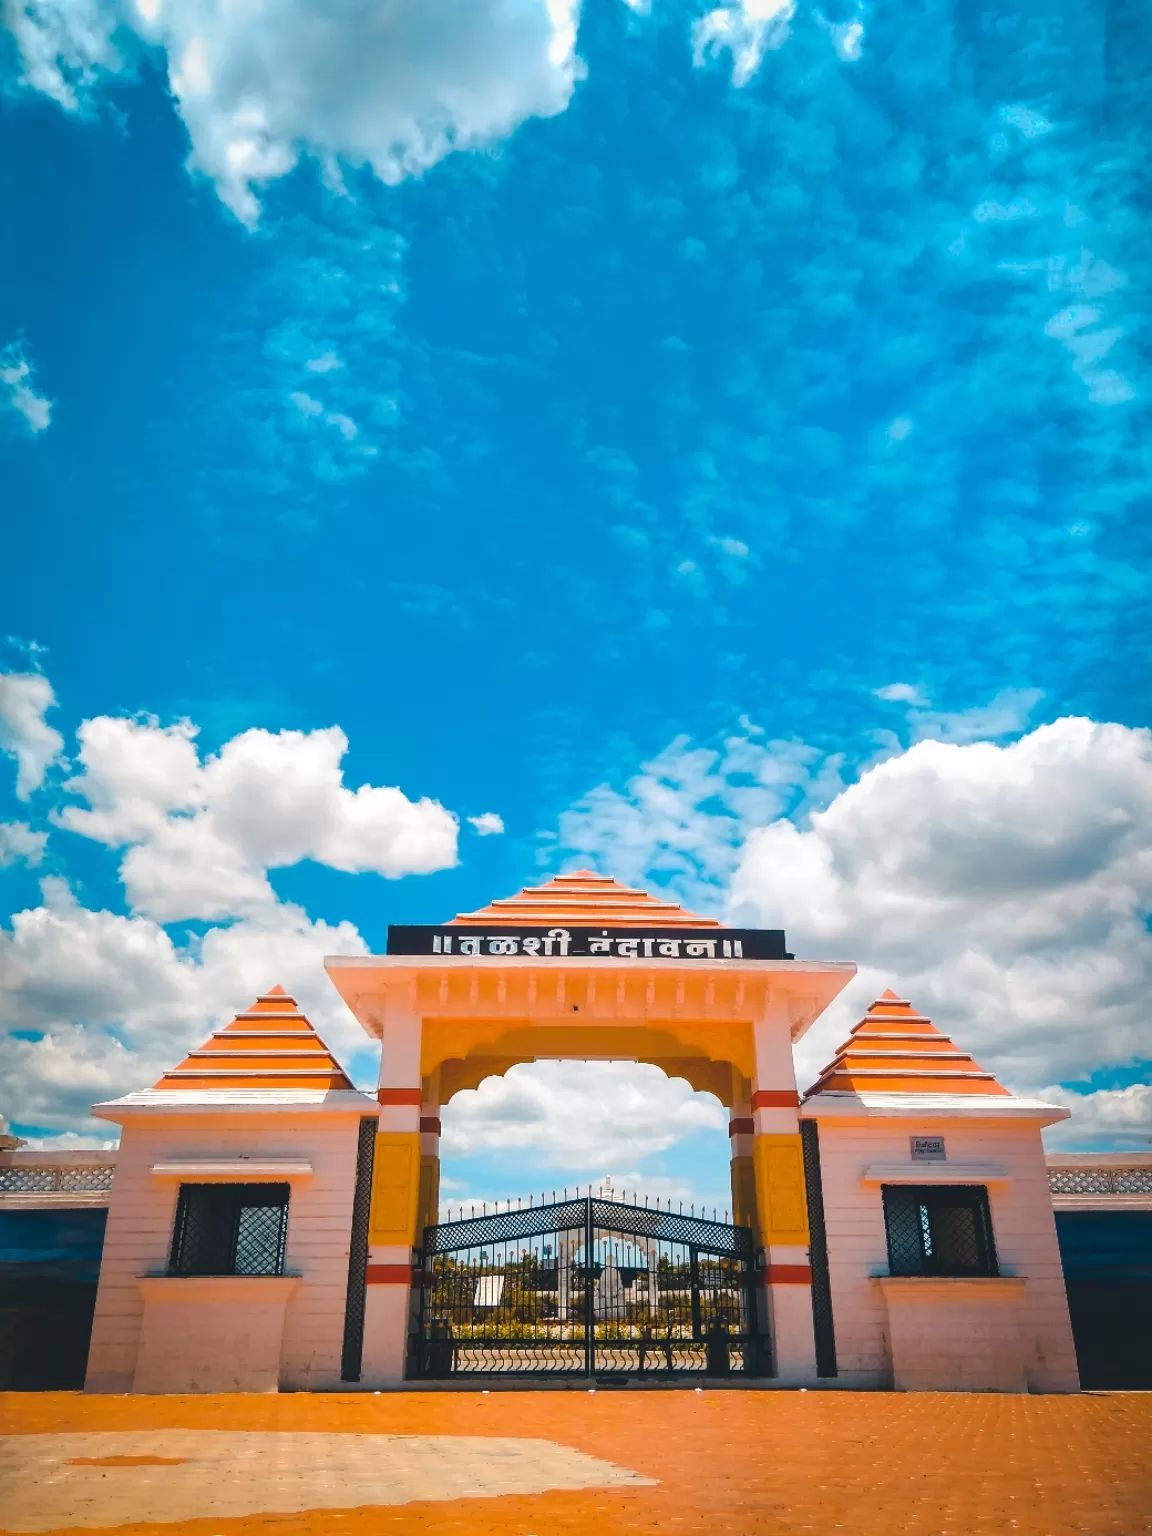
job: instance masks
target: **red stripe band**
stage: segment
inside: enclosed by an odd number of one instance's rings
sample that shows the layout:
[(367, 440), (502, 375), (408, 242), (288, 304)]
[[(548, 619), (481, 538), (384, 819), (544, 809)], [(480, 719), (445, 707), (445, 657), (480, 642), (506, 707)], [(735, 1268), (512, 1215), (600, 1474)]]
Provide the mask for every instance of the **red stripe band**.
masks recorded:
[(761, 1283), (768, 1285), (794, 1284), (801, 1285), (812, 1285), (812, 1271), (809, 1265), (797, 1265), (780, 1264), (768, 1265), (761, 1273)]
[(417, 1088), (378, 1088), (376, 1097), (380, 1105), (412, 1105), (418, 1108), (422, 1105), (423, 1100), (422, 1089)]
[(757, 1090), (752, 1095), (751, 1104), (752, 1110), (771, 1108), (797, 1108), (800, 1102), (798, 1091), (793, 1090)]
[(413, 1280), (413, 1267), (409, 1264), (368, 1264), (366, 1274), (367, 1285), (382, 1284), (396, 1284), (411, 1285)]
[(728, 1131), (730, 1137), (738, 1135), (749, 1135), (754, 1134), (755, 1128), (754, 1120), (750, 1118), (738, 1118), (730, 1121)]
[(421, 1116), (419, 1123), (419, 1129), (421, 1133), (430, 1133), (438, 1136), (441, 1135), (442, 1129), (440, 1118), (433, 1116)]

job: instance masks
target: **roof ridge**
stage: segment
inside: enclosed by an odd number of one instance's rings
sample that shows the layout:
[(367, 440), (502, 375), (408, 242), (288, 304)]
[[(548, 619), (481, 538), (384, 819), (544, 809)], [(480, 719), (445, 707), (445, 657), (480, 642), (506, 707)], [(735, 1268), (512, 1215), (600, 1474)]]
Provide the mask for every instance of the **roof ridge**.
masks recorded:
[[(190, 1049), (176, 1066), (164, 1072), (154, 1088), (161, 1091), (177, 1085), (187, 1089), (190, 1079), (212, 1079), (215, 1087), (218, 1079), (229, 1079), (248, 1089), (278, 1089), (286, 1075), (324, 1077), (331, 1087), (353, 1089), (352, 1083), (325, 1040), (279, 984), (258, 996), (255, 1005), (234, 1015), (230, 1024), (213, 1028), (199, 1047)], [(263, 1035), (271, 1041), (291, 1037), (312, 1042), (319, 1048), (275, 1047), (259, 1051), (252, 1048), (227, 1049), (216, 1042), (235, 1036), (246, 1040)], [(278, 1068), (250, 1065), (254, 1056), (299, 1060), (300, 1067)], [(267, 1020), (274, 1024), (289, 1018), (298, 1021), (293, 1030), (273, 1029), (265, 1031), (250, 1028), (253, 1020)], [(216, 1063), (234, 1058), (234, 1068), (201, 1065), (206, 1056)], [(293, 1004), (292, 1009), (259, 1007), (260, 1003)]]
[(583, 870), (555, 876), (542, 885), (526, 886), (513, 895), (496, 898), (473, 912), (459, 913), (449, 921), (451, 925), (488, 923), (513, 920), (522, 925), (625, 926), (721, 927), (717, 919), (693, 913), (676, 901), (618, 882), (614, 877)]
[[(804, 1095), (805, 1099), (824, 1092), (853, 1092), (867, 1080), (868, 1086), (877, 1087), (871, 1079), (885, 1078), (884, 1092), (928, 1091), (969, 1092), (980, 1082), (982, 1092), (1010, 1096), (1006, 1088), (928, 1017), (912, 1011), (912, 1004), (889, 990), (873, 1002)], [(900, 1026), (916, 1024), (921, 1028), (907, 1033)], [(935, 1084), (931, 1090), (919, 1085), (925, 1078)], [(893, 1041), (901, 1041), (900, 1049), (884, 1049)], [(918, 1082), (914, 1090), (907, 1087), (909, 1079)]]

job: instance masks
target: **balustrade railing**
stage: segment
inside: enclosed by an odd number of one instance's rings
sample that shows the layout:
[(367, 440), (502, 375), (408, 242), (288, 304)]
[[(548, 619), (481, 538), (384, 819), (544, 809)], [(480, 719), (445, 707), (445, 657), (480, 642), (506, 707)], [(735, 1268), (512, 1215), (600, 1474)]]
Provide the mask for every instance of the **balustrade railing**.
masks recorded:
[(1050, 1167), (1048, 1173), (1050, 1190), (1053, 1195), (1152, 1195), (1152, 1166), (1108, 1167), (1086, 1165)]
[(0, 1165), (0, 1194), (98, 1192), (111, 1190), (115, 1165), (103, 1164), (99, 1165)]

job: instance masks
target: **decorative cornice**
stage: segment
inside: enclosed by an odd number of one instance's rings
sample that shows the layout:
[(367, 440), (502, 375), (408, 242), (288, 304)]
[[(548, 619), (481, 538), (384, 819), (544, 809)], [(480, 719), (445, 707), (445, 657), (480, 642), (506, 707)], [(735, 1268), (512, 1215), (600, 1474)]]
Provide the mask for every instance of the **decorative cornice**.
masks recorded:
[(178, 1088), (141, 1090), (92, 1107), (94, 1117), (117, 1123), (141, 1117), (205, 1115), (292, 1115), (307, 1114), (330, 1115), (377, 1115), (379, 1106), (373, 1098), (354, 1089), (230, 1088), (200, 1089)]
[(912, 1120), (955, 1119), (1025, 1119), (1044, 1125), (1068, 1119), (1071, 1111), (1063, 1106), (1007, 1093), (999, 1094), (915, 1092), (882, 1093), (826, 1090), (804, 1099), (799, 1111), (800, 1119), (841, 1120), (884, 1118), (899, 1118)]

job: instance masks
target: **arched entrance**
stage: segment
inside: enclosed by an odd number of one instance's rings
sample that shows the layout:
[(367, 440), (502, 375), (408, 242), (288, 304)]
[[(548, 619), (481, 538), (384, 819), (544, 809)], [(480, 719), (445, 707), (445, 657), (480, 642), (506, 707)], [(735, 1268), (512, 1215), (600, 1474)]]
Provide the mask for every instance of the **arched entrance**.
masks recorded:
[[(782, 931), (733, 930), (590, 872), (578, 872), (435, 927), (390, 929), (386, 956), (330, 959), (327, 972), (365, 1029), (381, 1040), (380, 1115), (373, 1160), (363, 1371), (364, 1381), (398, 1381), (412, 1366), (425, 1286), (423, 1231), (438, 1224), (440, 1109), (455, 1094), (524, 1061), (573, 1058), (650, 1062), (717, 1096), (730, 1112), (734, 1228), (750, 1231), (760, 1333), (770, 1337), (773, 1369), (783, 1380), (808, 1381), (815, 1371), (807, 1204), (792, 1045), (856, 972), (849, 963), (798, 961), (786, 953)], [(585, 1223), (585, 1271), (594, 1270), (596, 1240)], [(595, 1284), (584, 1275), (584, 1307), (595, 1311)]]

